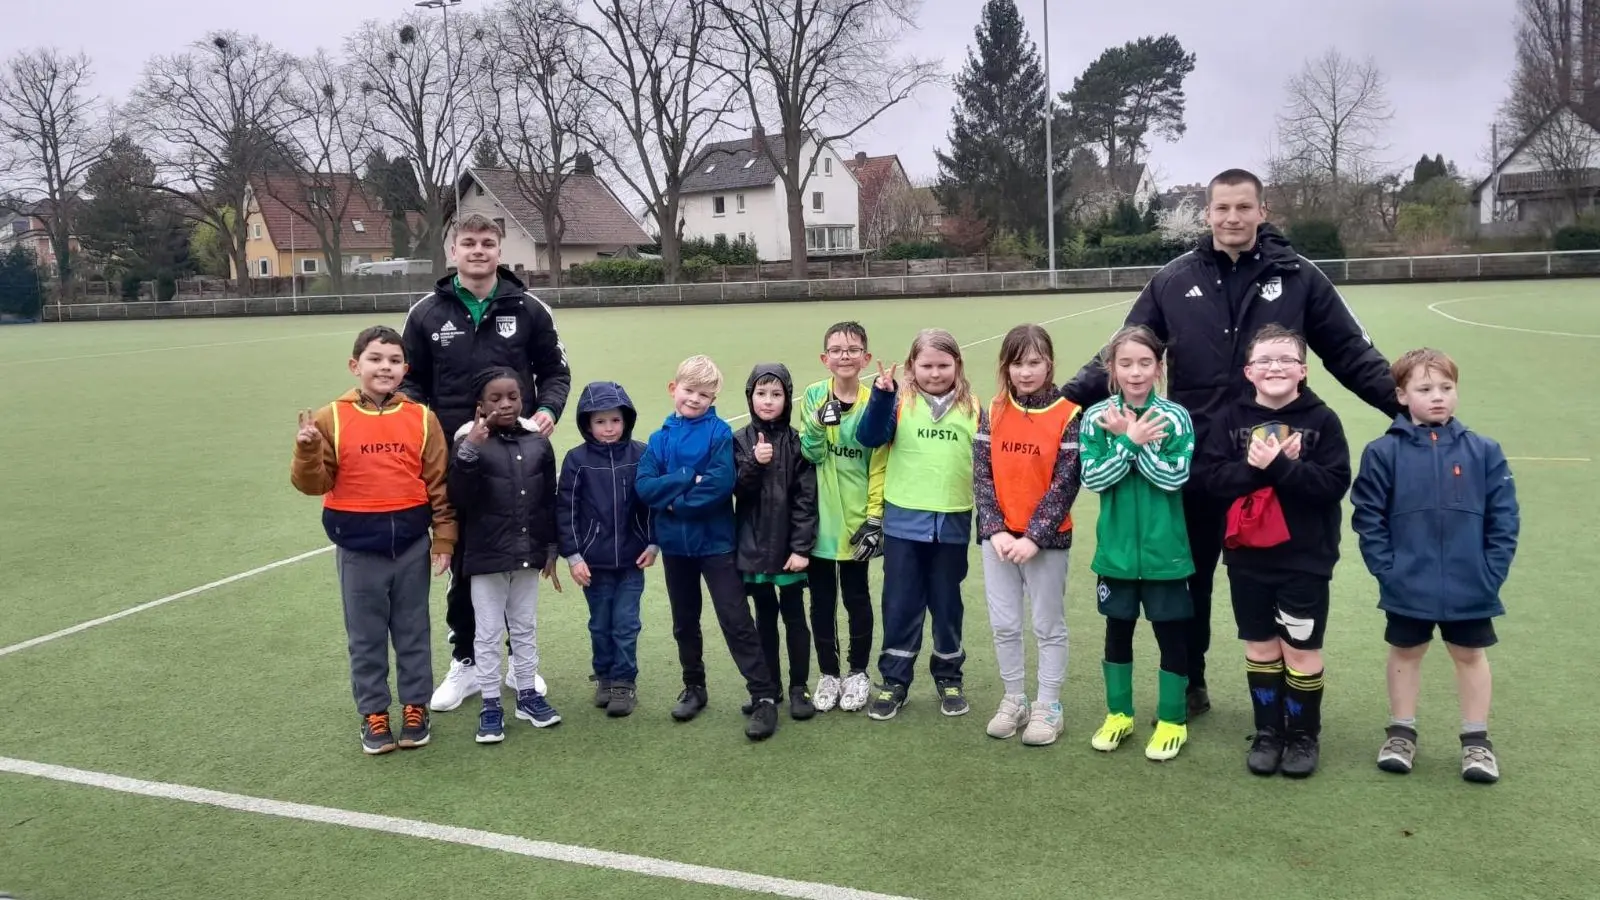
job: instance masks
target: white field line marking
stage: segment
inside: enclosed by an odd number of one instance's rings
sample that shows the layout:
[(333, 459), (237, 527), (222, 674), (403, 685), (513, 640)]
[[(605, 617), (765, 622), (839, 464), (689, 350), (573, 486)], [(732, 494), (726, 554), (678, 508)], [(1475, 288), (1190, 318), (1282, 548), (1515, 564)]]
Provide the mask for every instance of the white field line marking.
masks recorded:
[(94, 359), (151, 353), (210, 348), (342, 335), (349, 333), (346, 331), (277, 336), (262, 338), (161, 347), (143, 348), (92, 354), (29, 359), (0, 361), (0, 366), (10, 366), (67, 361)]
[(285, 566), (293, 564), (327, 552), (333, 549), (332, 544), (217, 580), (107, 615), (5, 647), (0, 647), (0, 658), (5, 656), (65, 637), (154, 608)]
[[(1040, 321), (1034, 324), (1046, 325), (1065, 320), (1126, 305), (1133, 302), (1133, 300), (1125, 300), (1085, 310), (1082, 310)], [(1008, 331), (961, 345), (960, 349), (965, 349), (983, 344), (1003, 338)], [(748, 418), (750, 413), (743, 413), (726, 419), (729, 423)]]
[(1443, 311), (1440, 307), (1463, 302), (1479, 300), (1512, 299), (1521, 295), (1492, 295), (1488, 296), (1457, 298), (1434, 302), (1428, 305), (1428, 310), (1456, 323), (1470, 326), (1512, 332), (1539, 335), (1586, 339), (1600, 339), (1600, 334), (1569, 332), (1526, 328), (1479, 322), (1458, 317)]
[(527, 857), (764, 894), (808, 900), (912, 900), (908, 898), (820, 883), (801, 881), (519, 837), (511, 835), (341, 809), (288, 802), (176, 784), (148, 781), (0, 756), (0, 771), (132, 794), (308, 822), (333, 825), (497, 851)]

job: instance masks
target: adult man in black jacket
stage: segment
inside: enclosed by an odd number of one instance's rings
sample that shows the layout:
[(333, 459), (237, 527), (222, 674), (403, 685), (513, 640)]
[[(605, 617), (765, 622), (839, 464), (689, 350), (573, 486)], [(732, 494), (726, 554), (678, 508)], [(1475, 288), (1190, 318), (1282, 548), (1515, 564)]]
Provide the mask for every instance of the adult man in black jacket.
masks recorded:
[[(451, 442), (462, 425), (471, 422), (478, 397), (472, 396), (475, 375), (492, 366), (505, 366), (525, 374), (530, 389), (525, 393), (523, 414), (548, 438), (567, 403), (571, 378), (567, 359), (548, 306), (526, 292), (524, 284), (510, 271), (499, 265), (504, 231), (495, 221), (469, 214), (454, 227), (450, 250), (458, 274), (439, 279), (434, 292), (419, 300), (407, 314), (403, 334), (409, 371), (401, 390), (433, 409)], [(445, 619), (453, 634), (452, 667), (435, 692), (431, 706), (434, 711), (450, 711), (478, 690), (472, 667), (475, 624), (468, 580), (460, 575), (464, 543), (458, 542), (452, 564)]]
[[(1168, 396), (1191, 412), (1198, 444), (1207, 439), (1208, 427), (1224, 406), (1241, 398), (1249, 387), (1243, 374), (1252, 337), (1261, 327), (1272, 322), (1303, 334), (1310, 348), (1340, 383), (1390, 419), (1401, 411), (1387, 362), (1329, 279), (1267, 222), (1261, 180), (1247, 171), (1232, 168), (1216, 176), (1209, 185), (1206, 218), (1212, 232), (1195, 249), (1175, 259), (1156, 274), (1134, 302), (1125, 324), (1148, 326), (1167, 346)], [(1188, 582), (1194, 606), (1189, 646), (1190, 671), (1189, 716), (1209, 710), (1204, 657), (1210, 643), (1212, 586), (1224, 536), (1227, 505), (1209, 497), (1191, 482), (1184, 495), (1186, 523), (1196, 572)], [(1106, 372), (1098, 359), (1089, 361), (1060, 392), (1082, 407), (1107, 397)]]

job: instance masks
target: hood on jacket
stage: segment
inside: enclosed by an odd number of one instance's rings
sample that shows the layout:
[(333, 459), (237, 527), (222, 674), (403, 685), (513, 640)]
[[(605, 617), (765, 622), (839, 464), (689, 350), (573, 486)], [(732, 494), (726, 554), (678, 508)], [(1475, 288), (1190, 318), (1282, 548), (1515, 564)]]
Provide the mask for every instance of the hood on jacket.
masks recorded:
[(1451, 443), (1461, 440), (1469, 429), (1455, 416), (1442, 425), (1416, 425), (1407, 414), (1403, 414), (1396, 417), (1385, 433), (1398, 436), (1412, 444), (1427, 445), (1433, 440), (1429, 433), (1438, 432), (1442, 443)]
[(619, 408), (624, 422), (624, 432), (618, 444), (626, 444), (631, 441), (637, 418), (637, 413), (626, 391), (620, 384), (613, 382), (592, 382), (585, 386), (578, 401), (578, 428), (586, 443), (601, 444), (593, 436), (589, 421), (590, 414)]
[(1326, 406), (1325, 402), (1310, 389), (1302, 383), (1299, 389), (1299, 394), (1295, 399), (1285, 406), (1275, 410), (1271, 409), (1256, 402), (1253, 393), (1247, 394), (1243, 402), (1252, 411), (1265, 416), (1288, 416), (1309, 411)]
[[(496, 271), (497, 281), (495, 293), (488, 299), (493, 300), (505, 297), (513, 297), (526, 294), (526, 285), (507, 267), (499, 266)], [(456, 296), (454, 281), (456, 275), (452, 273), (436, 281), (435, 288), (438, 293), (452, 298)]]
[[(791, 422), (794, 398), (792, 378), (786, 366), (781, 363), (761, 363), (753, 367), (745, 387), (745, 392), (751, 423), (763, 431), (788, 428)], [(753, 395), (757, 382), (768, 377), (774, 377), (780, 381), (785, 395), (784, 404), (778, 420), (769, 422), (760, 419), (756, 414), (753, 402)]]
[[(529, 417), (523, 417), (519, 416), (517, 421), (520, 432), (533, 433), (538, 432), (538, 428)], [(457, 429), (454, 438), (456, 440), (463, 439), (473, 428), (474, 422), (467, 422)]]
[[(1256, 243), (1251, 252), (1259, 252), (1266, 263), (1281, 271), (1298, 271), (1301, 266), (1300, 256), (1286, 237), (1271, 223), (1264, 223), (1258, 227)], [(1197, 246), (1198, 251), (1205, 254), (1217, 253), (1213, 238), (1209, 233), (1199, 239)]]
[(348, 403), (360, 407), (374, 408), (384, 411), (393, 409), (405, 402), (414, 402), (411, 397), (398, 391), (389, 395), (383, 405), (379, 407), (376, 401), (364, 393), (358, 387), (350, 389), (336, 399), (334, 403)]

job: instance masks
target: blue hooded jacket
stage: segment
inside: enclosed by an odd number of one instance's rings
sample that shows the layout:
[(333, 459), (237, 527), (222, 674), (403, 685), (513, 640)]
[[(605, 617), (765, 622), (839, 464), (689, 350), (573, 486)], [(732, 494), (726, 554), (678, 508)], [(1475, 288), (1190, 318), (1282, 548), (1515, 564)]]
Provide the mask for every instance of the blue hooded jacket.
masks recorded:
[[(634, 569), (638, 558), (654, 541), (652, 512), (639, 496), (636, 487), (638, 464), (646, 449), (645, 444), (632, 439), (637, 413), (622, 385), (611, 382), (594, 382), (586, 386), (579, 397), (577, 426), (585, 442), (567, 452), (561, 468), (557, 506), (557, 533), (561, 556), (570, 562), (583, 561), (592, 569)], [(620, 441), (605, 444), (594, 437), (590, 422), (592, 413), (620, 409), (625, 427)]]
[(637, 488), (640, 497), (654, 510), (657, 541), (664, 555), (699, 558), (733, 553), (737, 544), (733, 496), (736, 480), (733, 430), (711, 407), (701, 416), (689, 419), (675, 413), (666, 419), (661, 429), (651, 435), (646, 452), (640, 461)]
[(1400, 415), (1383, 436), (1367, 445), (1350, 495), (1354, 508), (1352, 522), (1365, 563), (1380, 585), (1381, 610), (1433, 622), (1456, 621), (1495, 617), (1505, 612), (1498, 594), (1509, 574), (1518, 539), (1520, 520), (1512, 473), (1499, 443), (1474, 433), (1455, 419), (1441, 426), (1420, 426)]

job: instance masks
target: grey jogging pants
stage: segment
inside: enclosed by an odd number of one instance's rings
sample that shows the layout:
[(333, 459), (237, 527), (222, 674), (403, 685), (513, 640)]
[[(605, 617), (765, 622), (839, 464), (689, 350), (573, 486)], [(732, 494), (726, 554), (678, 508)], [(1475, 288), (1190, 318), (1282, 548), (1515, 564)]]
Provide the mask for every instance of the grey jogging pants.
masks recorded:
[(504, 655), (503, 648), (509, 631), (512, 661), (519, 686), (533, 688), (539, 663), (536, 642), (536, 618), (540, 570), (529, 569), (512, 572), (472, 576), (470, 586), (475, 622), (474, 661), (478, 682), (485, 699), (499, 699)]
[(387, 712), (392, 701), (388, 683), (390, 642), (394, 648), (401, 704), (428, 705), (433, 690), (429, 608), (430, 572), (430, 540), (425, 535), (394, 560), (383, 554), (336, 549), (335, 565), (340, 584), (348, 645), (352, 689), (359, 715)]
[(1069, 550), (1040, 549), (1030, 561), (1020, 566), (1001, 559), (988, 540), (982, 543), (985, 588), (989, 615), (1000, 671), (1006, 695), (1025, 694), (1024, 650), (1022, 636), (1025, 601), (1032, 606), (1033, 631), (1038, 647), (1038, 699), (1047, 703), (1058, 702), (1065, 676), (1068, 656), (1068, 631), (1065, 619), (1065, 598), (1069, 559)]

